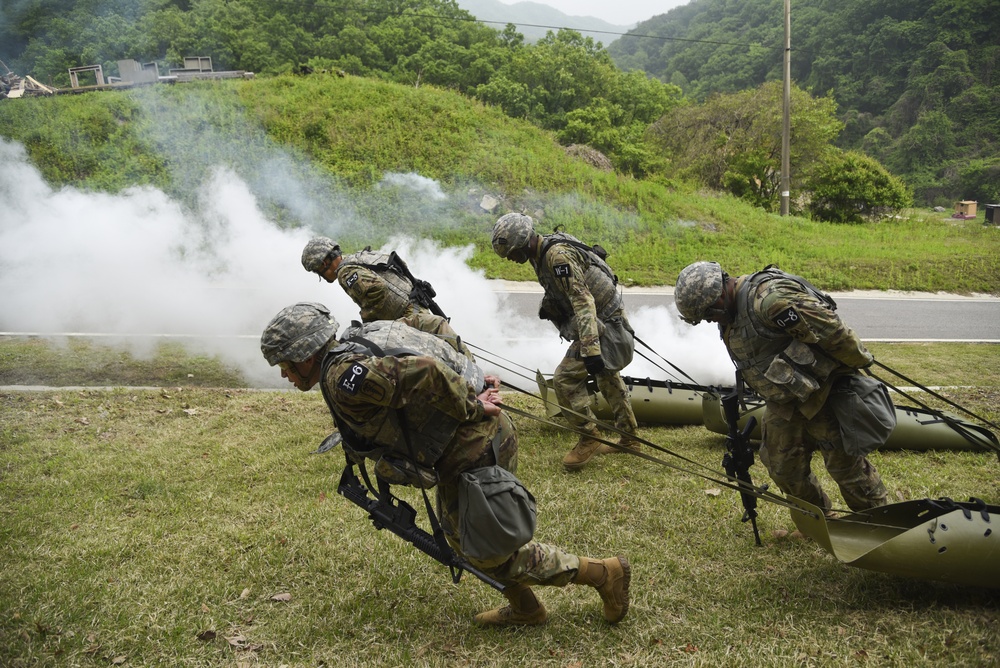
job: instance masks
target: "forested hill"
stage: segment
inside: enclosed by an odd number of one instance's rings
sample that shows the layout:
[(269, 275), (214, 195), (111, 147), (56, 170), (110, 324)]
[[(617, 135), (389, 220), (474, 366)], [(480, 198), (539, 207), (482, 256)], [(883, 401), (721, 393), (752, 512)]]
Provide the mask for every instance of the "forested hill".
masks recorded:
[[(241, 70), (263, 76), (330, 73), (454, 91), (555, 133), (558, 143), (600, 152), (617, 172), (636, 178), (696, 182), (699, 187), (725, 190), (767, 210), (777, 210), (781, 177), (780, 85), (783, 41), (783, 0), (697, 0), (647, 21), (606, 48), (575, 30), (562, 30), (530, 43), (512, 24), (499, 29), (478, 21), (455, 0), (18, 0), (0, 3), (0, 59), (18, 76), (28, 75), (48, 86), (69, 88), (71, 68), (101, 66), (105, 77), (120, 76), (120, 61), (154, 64), (164, 75), (191, 56), (210, 58), (215, 70)], [(796, 0), (792, 12), (793, 46), (792, 170), (793, 211), (832, 220), (879, 219), (911, 203), (950, 205), (957, 199), (1000, 202), (1000, 84), (993, 73), (1000, 58), (1000, 12), (992, 12), (997, 0)], [(0, 99), (11, 85), (0, 66)]]
[(457, 0), (458, 6), (467, 11), (478, 19), (501, 31), (507, 23), (513, 23), (528, 42), (533, 42), (543, 38), (548, 31), (556, 32), (560, 28), (570, 28), (606, 45), (617, 38), (617, 33), (625, 33), (631, 26), (612, 24), (597, 18), (589, 16), (568, 15), (550, 6), (537, 2), (521, 1), (511, 4), (493, 0)]
[[(791, 75), (794, 83), (816, 95), (832, 95), (845, 128), (837, 141), (842, 148), (861, 150), (906, 179), (920, 201), (934, 201), (948, 194), (996, 201), (1000, 196), (1000, 68), (1000, 9), (994, 0), (797, 0), (791, 4)], [(685, 94), (701, 101), (714, 93), (731, 93), (782, 78), (783, 0), (694, 0), (641, 24), (629, 35), (609, 44), (608, 51), (622, 69), (639, 69), (682, 88)]]

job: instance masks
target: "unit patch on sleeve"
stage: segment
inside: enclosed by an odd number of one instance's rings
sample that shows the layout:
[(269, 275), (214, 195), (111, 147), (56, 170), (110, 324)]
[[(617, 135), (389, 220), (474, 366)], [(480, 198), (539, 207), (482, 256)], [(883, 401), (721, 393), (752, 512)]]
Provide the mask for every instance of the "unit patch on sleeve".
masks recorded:
[(794, 307), (790, 307), (776, 316), (772, 319), (776, 326), (782, 329), (788, 329), (793, 327), (801, 321), (801, 319)]
[(343, 372), (337, 382), (338, 389), (350, 395), (356, 395), (360, 389), (362, 384), (368, 373), (368, 368), (358, 363), (353, 363), (347, 370)]
[(564, 263), (564, 264), (553, 265), (553, 272), (555, 277), (560, 278), (569, 278), (571, 275), (571, 268), (569, 264)]
[(352, 288), (355, 283), (359, 277), (357, 270), (351, 276), (346, 279), (345, 284), (346, 288)]

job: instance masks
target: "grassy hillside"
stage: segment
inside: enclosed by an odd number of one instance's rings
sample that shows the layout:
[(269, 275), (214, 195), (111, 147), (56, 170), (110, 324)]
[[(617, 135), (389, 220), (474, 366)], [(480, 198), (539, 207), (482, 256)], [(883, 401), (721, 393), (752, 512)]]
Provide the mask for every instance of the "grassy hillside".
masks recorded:
[[(772, 264), (809, 277), (826, 290), (883, 289), (997, 293), (993, 278), (1000, 275), (1000, 230), (975, 221), (953, 221), (944, 214), (917, 211), (905, 218), (867, 226), (837, 226), (767, 214), (722, 194), (694, 191), (684, 185), (623, 178), (566, 155), (552, 135), (445, 90), (406, 87), (359, 78), (317, 75), (148, 87), (110, 92), (0, 102), (0, 135), (24, 144), (30, 157), (51, 184), (114, 192), (139, 184), (153, 185), (192, 207), (198, 186), (216, 166), (226, 165), (245, 180), (268, 217), (280, 226), (305, 226), (322, 233), (333, 216), (351, 216), (350, 232), (338, 236), (346, 249), (381, 243), (398, 231), (433, 238), (448, 244), (476, 244), (471, 263), (496, 278), (531, 279), (530, 269), (497, 259), (488, 248), (488, 231), (498, 215), (515, 209), (535, 216), (542, 232), (559, 227), (587, 241), (599, 241), (610, 250), (612, 264), (624, 282), (637, 285), (672, 284), (680, 268), (697, 259), (717, 259), (735, 274)], [(412, 187), (401, 187), (386, 176), (405, 175), (433, 187), (434, 197), (415, 197)], [(479, 207), (484, 194), (501, 201), (491, 213)]]

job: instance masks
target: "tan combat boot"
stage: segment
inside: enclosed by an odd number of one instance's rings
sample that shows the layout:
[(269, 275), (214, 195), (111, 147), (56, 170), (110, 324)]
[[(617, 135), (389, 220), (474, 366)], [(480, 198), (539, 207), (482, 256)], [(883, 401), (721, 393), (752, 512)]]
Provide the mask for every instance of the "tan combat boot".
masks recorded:
[(579, 556), (580, 566), (577, 574), (574, 578), (573, 583), (592, 586), (596, 588), (604, 604), (604, 617), (610, 624), (616, 624), (627, 615), (629, 604), (630, 564), (624, 556), (620, 556), (601, 560), (597, 560)]
[(477, 614), (474, 618), (474, 623), (481, 626), (541, 625), (547, 620), (547, 611), (528, 586), (519, 584), (507, 587), (503, 593), (510, 603), (509, 605)]
[(564, 457), (563, 462), (564, 468), (568, 471), (574, 471), (579, 469), (586, 465), (595, 454), (602, 443), (596, 439), (600, 436), (596, 430), (587, 435), (581, 435), (577, 443), (571, 451)]
[(619, 439), (616, 447), (605, 444), (601, 444), (596, 453), (601, 455), (625, 452), (627, 450), (634, 452), (638, 452), (640, 448), (640, 441), (633, 435), (622, 435)]

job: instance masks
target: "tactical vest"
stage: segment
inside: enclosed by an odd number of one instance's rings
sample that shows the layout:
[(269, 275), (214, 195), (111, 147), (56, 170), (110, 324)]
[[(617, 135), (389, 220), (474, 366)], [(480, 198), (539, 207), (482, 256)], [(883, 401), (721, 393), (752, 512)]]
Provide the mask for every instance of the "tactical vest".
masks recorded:
[(798, 402), (805, 403), (827, 380), (839, 364), (817, 346), (806, 344), (764, 321), (752, 306), (759, 286), (766, 281), (778, 278), (792, 279), (810, 294), (824, 303), (832, 310), (836, 309), (836, 302), (803, 279), (770, 267), (745, 279), (734, 295), (737, 305), (735, 320), (724, 332), (726, 346), (738, 370), (749, 385), (766, 400), (778, 403)]
[(381, 253), (368, 250), (364, 250), (359, 252), (344, 256), (338, 269), (338, 275), (349, 267), (364, 267), (377, 273), (385, 282), (388, 288), (388, 292), (385, 305), (387, 310), (401, 314), (413, 303), (410, 297), (413, 285), (409, 279), (402, 275), (392, 261), (394, 253)]
[(543, 237), (542, 248), (536, 268), (536, 274), (548, 300), (555, 302), (555, 307), (565, 314), (574, 314), (571, 302), (557, 286), (558, 278), (550, 273), (547, 269), (543, 270), (545, 254), (556, 244), (568, 244), (579, 250), (586, 264), (583, 280), (594, 299), (598, 319), (605, 322), (616, 316), (623, 307), (623, 298), (617, 288), (618, 279), (609, 266), (593, 249), (570, 235), (561, 232)]
[(458, 342), (455, 338), (438, 336), (415, 328), (398, 321), (383, 320), (363, 324), (353, 323), (345, 331), (341, 341), (356, 343), (369, 349), (376, 356), (397, 356), (414, 355), (432, 357), (443, 362), (464, 378), (471, 389), (477, 393), (483, 389), (485, 383), (484, 372), (477, 364), (457, 348)]
[[(325, 384), (320, 384), (324, 397), (335, 418), (342, 436), (351, 448), (367, 457), (376, 459), (387, 451), (407, 459), (411, 458), (408, 447), (412, 446), (417, 464), (430, 468), (436, 463), (452, 440), (461, 422), (426, 403), (399, 410), (385, 409), (385, 417), (374, 436), (361, 436), (365, 426), (354, 422), (340, 411), (331, 398)], [(439, 360), (464, 378), (469, 388), (478, 393), (485, 384), (484, 374), (477, 364), (439, 337), (416, 329), (397, 321), (376, 321), (347, 329), (339, 345), (329, 351), (323, 361), (323, 376), (325, 380), (329, 368), (349, 356), (382, 357), (426, 356)], [(409, 446), (403, 432), (405, 427), (409, 438)]]

